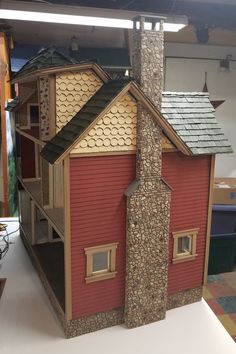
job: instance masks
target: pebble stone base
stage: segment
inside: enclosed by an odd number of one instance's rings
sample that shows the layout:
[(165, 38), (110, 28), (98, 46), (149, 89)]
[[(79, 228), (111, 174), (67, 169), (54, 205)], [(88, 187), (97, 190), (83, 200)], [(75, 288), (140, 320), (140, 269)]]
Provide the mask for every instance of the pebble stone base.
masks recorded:
[(65, 331), (66, 338), (69, 338), (96, 331), (102, 329), (113, 326), (121, 324), (124, 322), (124, 317), (123, 312), (125, 311), (121, 308), (122, 309), (117, 309), (110, 311), (104, 312), (89, 316), (82, 317), (78, 319), (72, 320), (67, 322), (66, 326)]
[(196, 302), (201, 300), (202, 296), (202, 286), (199, 287), (187, 290), (173, 294), (168, 296), (167, 307), (168, 310), (179, 307)]

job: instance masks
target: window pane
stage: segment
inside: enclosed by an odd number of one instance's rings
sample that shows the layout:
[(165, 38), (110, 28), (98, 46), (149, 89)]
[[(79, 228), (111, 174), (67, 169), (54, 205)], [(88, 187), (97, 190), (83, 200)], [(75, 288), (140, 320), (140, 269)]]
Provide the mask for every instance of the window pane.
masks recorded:
[(190, 253), (191, 247), (191, 242), (190, 237), (186, 236), (178, 238), (178, 254), (189, 253)]
[(105, 252), (101, 252), (93, 254), (93, 267), (92, 272), (95, 272), (104, 270), (108, 270), (109, 266), (109, 258), (108, 256), (109, 252), (107, 251)]
[(30, 107), (30, 123), (33, 124), (38, 124), (39, 122), (39, 110), (38, 106), (32, 105)]

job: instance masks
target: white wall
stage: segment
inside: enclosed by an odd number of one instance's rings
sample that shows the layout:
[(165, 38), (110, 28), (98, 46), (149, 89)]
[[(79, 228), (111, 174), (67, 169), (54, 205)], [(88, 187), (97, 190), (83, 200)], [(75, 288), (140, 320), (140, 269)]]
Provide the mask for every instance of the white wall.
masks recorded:
[[(202, 91), (205, 80), (205, 72), (207, 72), (207, 83), (211, 100), (226, 100), (224, 104), (217, 108), (216, 113), (216, 117), (222, 128), (232, 147), (235, 152), (234, 154), (225, 154), (217, 155), (216, 162), (216, 168), (215, 175), (218, 177), (236, 177), (236, 60), (236, 47), (221, 47), (202, 45), (174, 44), (168, 43), (165, 48), (166, 64), (165, 90), (170, 91)], [(225, 71), (219, 68), (219, 59), (225, 58), (227, 54), (231, 54), (233, 59), (230, 63), (230, 71)]]

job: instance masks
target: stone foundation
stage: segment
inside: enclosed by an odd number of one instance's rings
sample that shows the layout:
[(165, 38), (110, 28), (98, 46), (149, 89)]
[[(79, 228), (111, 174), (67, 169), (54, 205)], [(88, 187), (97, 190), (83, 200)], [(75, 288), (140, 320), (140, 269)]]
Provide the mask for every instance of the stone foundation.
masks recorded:
[(82, 317), (81, 318), (69, 321), (67, 323), (65, 331), (66, 337), (69, 338), (92, 332), (109, 327), (121, 324), (124, 322), (123, 309), (116, 309), (111, 311), (99, 313), (94, 315)]
[(202, 296), (202, 287), (203, 286), (191, 289), (189, 289), (181, 292), (175, 293), (177, 294), (172, 294), (168, 296), (167, 307), (168, 310), (179, 307), (196, 302), (201, 300)]

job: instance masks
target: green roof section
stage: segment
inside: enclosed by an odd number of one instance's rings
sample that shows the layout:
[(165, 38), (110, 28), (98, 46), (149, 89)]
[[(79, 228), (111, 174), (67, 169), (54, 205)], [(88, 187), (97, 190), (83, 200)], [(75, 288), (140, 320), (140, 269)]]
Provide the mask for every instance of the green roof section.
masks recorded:
[(76, 141), (104, 110), (112, 101), (125, 87), (129, 82), (129, 80), (113, 80), (103, 85), (97, 92), (73, 118), (50, 140), (44, 147), (41, 152), (41, 156), (45, 159), (52, 164), (60, 158)]
[(40, 51), (36, 56), (31, 59), (18, 71), (14, 77), (14, 79), (34, 72), (35, 71), (62, 66), (75, 64), (77, 63), (75, 59), (71, 58), (53, 47), (50, 47)]
[(162, 114), (175, 131), (176, 133), (190, 150), (193, 155), (208, 154), (229, 153), (233, 152), (228, 140), (224, 135), (215, 117), (215, 111), (210, 101), (208, 93), (196, 92), (187, 93), (183, 92), (163, 92), (162, 97)]

